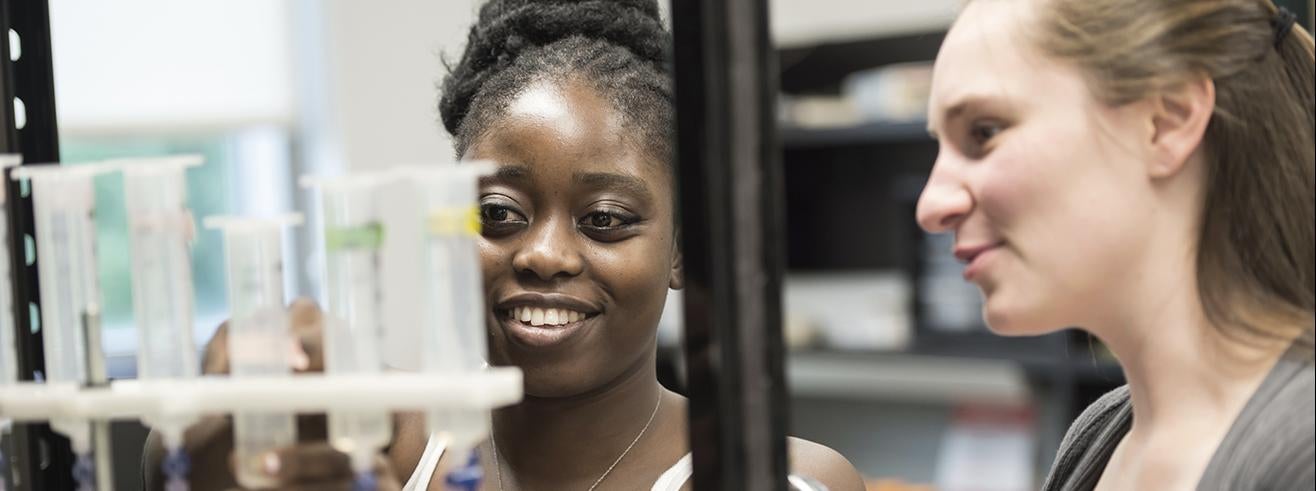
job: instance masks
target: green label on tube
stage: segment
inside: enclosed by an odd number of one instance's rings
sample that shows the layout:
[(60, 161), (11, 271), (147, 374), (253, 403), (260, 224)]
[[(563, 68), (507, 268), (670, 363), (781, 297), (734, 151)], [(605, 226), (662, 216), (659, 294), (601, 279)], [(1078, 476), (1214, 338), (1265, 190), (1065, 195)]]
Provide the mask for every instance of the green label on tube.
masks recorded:
[(384, 233), (382, 223), (372, 222), (364, 225), (348, 227), (326, 227), (325, 233), (326, 251), (331, 252), (358, 249), (377, 249), (381, 247)]

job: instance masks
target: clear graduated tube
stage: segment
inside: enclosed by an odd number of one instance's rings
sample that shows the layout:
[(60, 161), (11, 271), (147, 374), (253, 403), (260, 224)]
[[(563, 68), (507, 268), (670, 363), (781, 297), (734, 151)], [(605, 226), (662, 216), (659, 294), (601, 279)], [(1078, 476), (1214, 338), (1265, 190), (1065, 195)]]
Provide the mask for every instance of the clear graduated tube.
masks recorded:
[[(290, 352), (293, 347), (288, 314), (284, 306), (284, 277), (283, 238), (284, 228), (302, 223), (298, 213), (267, 219), (227, 217), (209, 217), (204, 222), (204, 226), (222, 231), (227, 271), (230, 312), (228, 339), (231, 374), (234, 378), (251, 377), (290, 376)], [(246, 488), (264, 488), (276, 484), (264, 472), (264, 458), (268, 452), (294, 444), (296, 439), (295, 415), (287, 414), (243, 411), (234, 413), (234, 457), (238, 481)]]
[[(93, 177), (114, 169), (98, 164), (70, 166), (51, 164), (21, 167), (10, 172), (14, 180), (30, 179), (33, 200), (41, 302), (41, 316), (45, 361), (45, 379), (47, 383), (74, 383), (81, 385), (104, 378), (103, 358), (91, 350), (100, 350), (101, 296), (95, 247), (95, 238)], [(70, 438), (75, 453), (85, 462), (91, 451), (91, 429), (88, 421), (51, 420), (52, 428)]]
[(191, 212), (186, 206), (185, 169), (202, 165), (201, 156), (181, 156), (118, 162), (124, 175), (125, 206), (128, 216), (135, 320), (138, 328), (138, 378), (144, 380), (168, 378), (190, 378), (198, 375), (197, 348), (193, 338), (194, 294), (189, 249), (195, 235), (195, 226)]
[[(199, 366), (193, 333), (194, 313), (194, 290), (189, 250), (196, 233), (193, 215), (186, 206), (185, 170), (203, 164), (200, 155), (114, 161), (124, 174), (125, 205), (128, 216), (135, 321), (138, 332), (138, 378), (142, 380), (186, 379), (198, 377)], [(167, 479), (166, 490), (177, 491), (187, 489), (188, 459), (182, 449), (183, 432), (192, 420), (147, 415), (144, 421), (161, 434), (167, 451), (163, 466)]]
[[(318, 189), (325, 263), (325, 364), (327, 373), (351, 375), (382, 373), (384, 367), (381, 349), (384, 335), (382, 319), (380, 274), (381, 248), (385, 240), (385, 232), (378, 205), (378, 196), (388, 182), (375, 174), (330, 178), (303, 177), (302, 186)], [(330, 442), (334, 447), (350, 456), (355, 472), (363, 476), (372, 472), (374, 455), (384, 448), (392, 438), (392, 423), (388, 411), (354, 412), (330, 411), (328, 417)]]
[[(424, 240), (423, 258), (425, 286), (421, 336), (421, 367), (424, 372), (456, 376), (482, 370), (486, 364), (487, 348), (486, 313), (476, 239), (480, 232), (478, 200), (478, 178), (493, 173), (495, 166), (488, 162), (465, 162), (452, 166), (435, 166), (410, 169), (407, 176), (414, 185), (425, 210), (423, 222)], [(489, 435), (490, 421), (488, 412), (476, 410), (443, 410), (432, 412), (429, 417), (430, 430), (448, 434), (453, 456), (462, 456)]]

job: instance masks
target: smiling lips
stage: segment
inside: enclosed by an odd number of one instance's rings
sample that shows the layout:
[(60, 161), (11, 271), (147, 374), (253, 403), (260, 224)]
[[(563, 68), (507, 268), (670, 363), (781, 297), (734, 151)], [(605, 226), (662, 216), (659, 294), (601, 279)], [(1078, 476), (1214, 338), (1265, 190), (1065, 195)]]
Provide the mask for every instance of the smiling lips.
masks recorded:
[(993, 242), (991, 243), (985, 243), (969, 246), (956, 246), (954, 250), (954, 255), (958, 260), (966, 265), (963, 276), (966, 281), (973, 281), (985, 267), (985, 261), (990, 257), (989, 253), (1001, 246), (1004, 242)]
[(515, 345), (533, 349), (554, 349), (571, 345), (573, 340), (581, 338), (594, 319), (602, 313), (603, 307), (594, 302), (572, 295), (557, 293), (524, 292), (504, 299), (496, 304), (494, 310), (504, 327), (504, 331)]

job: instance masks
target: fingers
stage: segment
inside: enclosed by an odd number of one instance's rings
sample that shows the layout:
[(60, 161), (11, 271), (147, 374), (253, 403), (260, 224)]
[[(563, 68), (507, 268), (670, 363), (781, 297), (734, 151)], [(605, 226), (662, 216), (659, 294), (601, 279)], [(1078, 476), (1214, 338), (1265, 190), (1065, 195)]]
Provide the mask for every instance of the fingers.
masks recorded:
[(376, 491), (401, 491), (402, 485), (389, 460), (382, 455), (376, 455), (371, 475), (364, 477), (357, 476), (351, 466), (350, 458), (324, 442), (310, 443), (277, 450), (262, 457), (262, 469), (275, 483), (270, 488), (285, 491), (314, 490), (353, 490), (358, 479), (368, 479), (374, 482)]
[(283, 448), (270, 452), (260, 457), (260, 471), (267, 477), (280, 484), (277, 489), (286, 489), (287, 486), (341, 481), (346, 480), (350, 483), (353, 473), (348, 456), (334, 449), (327, 442), (318, 442)]
[[(324, 370), (323, 347), (323, 314), (319, 307), (313, 300), (303, 297), (295, 300), (288, 307), (290, 331), (295, 341), (291, 347), (290, 360), (293, 368), (299, 372), (320, 372)], [(229, 323), (226, 321), (218, 327), (205, 349), (202, 362), (203, 374), (227, 374), (230, 370), (230, 358), (228, 350)]]
[(299, 372), (322, 372), (324, 368), (323, 337), (325, 319), (318, 305), (312, 300), (305, 298), (298, 298), (289, 307), (289, 319), (291, 327), (291, 332), (295, 341), (292, 357), (293, 368)]
[(202, 364), (202, 370), (204, 374), (227, 374), (230, 370), (230, 366), (228, 352), (228, 333), (229, 329), (227, 320), (216, 329), (216, 330), (210, 341), (206, 345), (203, 355)]
[(299, 297), (292, 302), (289, 306), (290, 321), (294, 326), (316, 324), (320, 322), (323, 316), (321, 309), (315, 301), (306, 297)]

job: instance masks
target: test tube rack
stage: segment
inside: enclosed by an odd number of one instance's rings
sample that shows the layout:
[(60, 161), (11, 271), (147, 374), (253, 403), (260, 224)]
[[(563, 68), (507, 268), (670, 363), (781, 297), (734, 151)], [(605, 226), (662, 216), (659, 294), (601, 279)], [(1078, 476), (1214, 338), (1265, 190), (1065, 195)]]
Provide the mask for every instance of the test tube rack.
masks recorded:
[[(0, 383), (0, 421), (20, 423), (65, 422), (87, 423), (117, 420), (138, 420), (162, 433), (166, 447), (178, 448), (184, 430), (204, 416), (233, 414), (241, 412), (302, 414), (400, 411), (475, 414), (519, 402), (522, 397), (523, 375), (517, 367), (504, 367), (410, 372), (332, 373), (233, 377), (212, 375), (142, 380), (106, 380), (98, 334), (87, 334), (100, 328), (84, 318), (80, 341), (85, 359), (65, 367), (67, 372), (94, 372), (99, 362), (102, 372), (99, 379), (95, 376), (66, 376), (39, 382)], [(106, 163), (96, 170), (83, 169), (74, 173), (80, 180), (94, 173), (121, 170), (123, 163)], [(468, 446), (472, 434), (487, 436), (487, 425), (476, 428), (452, 428)], [(98, 310), (98, 286), (92, 285), (78, 302), (88, 302)], [(76, 448), (89, 452), (88, 436), (70, 434)], [(82, 197), (75, 200), (90, 213), (89, 199)], [(94, 251), (82, 258), (95, 262)], [(432, 168), (420, 174), (433, 177)]]
[(95, 420), (148, 419), (155, 417), (182, 417), (229, 413), (245, 410), (275, 412), (320, 413), (332, 410), (344, 411), (461, 409), (486, 410), (520, 402), (523, 374), (515, 367), (491, 367), (482, 372), (450, 377), (427, 374), (396, 372), (368, 376), (307, 374), (280, 377), (232, 379), (220, 376), (204, 376), (194, 380), (160, 381), (115, 380), (105, 387), (86, 387), (71, 383), (54, 384), (26, 382), (0, 389), (0, 414), (17, 422), (42, 422), (60, 418)]

